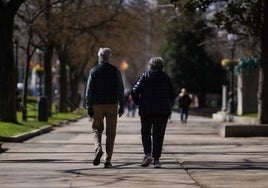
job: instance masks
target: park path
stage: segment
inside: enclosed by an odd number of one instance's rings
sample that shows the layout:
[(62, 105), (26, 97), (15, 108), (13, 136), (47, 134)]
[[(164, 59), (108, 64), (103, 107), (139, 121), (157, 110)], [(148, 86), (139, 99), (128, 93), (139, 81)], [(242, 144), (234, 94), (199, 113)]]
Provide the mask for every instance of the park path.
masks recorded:
[[(222, 138), (218, 136), (218, 128), (220, 123), (208, 118), (197, 116), (190, 116), (187, 124), (180, 124), (178, 113), (172, 114), (172, 123), (168, 123), (165, 139), (163, 152), (161, 160), (162, 164), (162, 169), (154, 169), (152, 165), (146, 168), (140, 166), (143, 156), (140, 132), (140, 125), (138, 117), (133, 118), (124, 116), (118, 120), (118, 127), (112, 163), (115, 168), (109, 169), (104, 169), (102, 163), (98, 166), (92, 166), (92, 159), (94, 155), (93, 150), (92, 138), (90, 132), (91, 123), (88, 118), (84, 118), (61, 127), (57, 127), (54, 131), (31, 139), (22, 143), (4, 143), (3, 147), (9, 149), (0, 155), (0, 188), (56, 188), (83, 187), (87, 188), (102, 187), (143, 187), (150, 188), (157, 187), (161, 188), (166, 187), (187, 188), (208, 187), (215, 188), (219, 187), (250, 188), (263, 188), (268, 187), (268, 138)], [(104, 142), (105, 136), (102, 137)]]

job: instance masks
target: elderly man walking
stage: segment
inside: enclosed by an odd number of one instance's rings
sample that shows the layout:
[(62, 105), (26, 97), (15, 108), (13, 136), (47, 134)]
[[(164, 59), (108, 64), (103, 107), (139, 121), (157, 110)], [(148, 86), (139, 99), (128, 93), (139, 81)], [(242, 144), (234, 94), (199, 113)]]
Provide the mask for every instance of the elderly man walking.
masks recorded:
[(93, 118), (92, 129), (94, 138), (95, 152), (95, 156), (93, 160), (93, 165), (99, 165), (103, 153), (101, 141), (102, 141), (102, 134), (104, 130), (104, 117), (106, 120), (106, 156), (104, 166), (106, 168), (112, 167), (111, 161), (113, 152), (115, 138), (116, 134), (117, 118), (118, 113), (120, 118), (123, 114), (124, 109), (123, 105), (124, 99), (124, 88), (122, 79), (120, 71), (114, 66), (110, 64), (111, 48), (99, 48), (98, 55), (99, 63), (94, 67), (90, 70), (86, 87), (86, 94), (85, 98), (86, 102), (86, 107), (88, 111), (88, 115)]

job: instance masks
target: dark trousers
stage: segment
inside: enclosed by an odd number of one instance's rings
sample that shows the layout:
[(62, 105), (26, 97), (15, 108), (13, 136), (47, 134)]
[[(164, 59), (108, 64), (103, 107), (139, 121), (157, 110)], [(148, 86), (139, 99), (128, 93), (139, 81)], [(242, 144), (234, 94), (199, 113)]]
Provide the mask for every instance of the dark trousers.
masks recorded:
[[(142, 142), (145, 155), (149, 154), (151, 153), (153, 158), (158, 160), (161, 156), (164, 138), (167, 123), (168, 119), (168, 116), (141, 116), (141, 128)], [(152, 148), (152, 144), (153, 142), (153, 146)]]
[(184, 108), (180, 107), (179, 111), (181, 120), (182, 123), (186, 123), (187, 122), (188, 114), (188, 108)]

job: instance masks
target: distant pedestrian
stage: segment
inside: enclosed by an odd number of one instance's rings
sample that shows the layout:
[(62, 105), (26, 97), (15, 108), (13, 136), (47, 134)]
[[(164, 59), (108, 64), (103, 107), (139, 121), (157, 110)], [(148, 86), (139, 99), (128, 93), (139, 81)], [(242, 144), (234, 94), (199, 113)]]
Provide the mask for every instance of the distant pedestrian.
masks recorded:
[(188, 116), (188, 112), (190, 104), (191, 104), (192, 100), (187, 92), (187, 91), (184, 87), (183, 89), (182, 87), (181, 92), (178, 97), (178, 101), (180, 117), (182, 123), (187, 123)]
[(131, 114), (131, 117), (135, 117), (136, 110), (136, 106), (133, 100), (131, 95), (129, 95), (127, 101), (127, 107), (128, 109), (127, 116), (130, 116)]
[[(124, 88), (122, 78), (120, 73), (118, 69), (114, 66), (110, 64), (110, 60), (111, 50), (108, 48), (100, 48), (98, 52), (99, 64), (92, 68), (89, 74), (86, 89), (86, 94), (85, 98), (86, 102), (86, 107), (88, 111), (88, 115), (93, 118), (92, 129), (94, 138), (95, 152), (95, 156), (93, 162), (94, 165), (99, 165), (103, 153), (101, 141), (102, 141), (102, 133), (104, 129), (104, 123), (103, 121), (106, 117), (106, 156), (104, 166), (106, 168), (112, 167), (111, 160), (113, 152), (114, 144), (116, 134), (117, 116), (118, 113), (120, 118), (123, 114), (124, 104)], [(118, 103), (119, 105), (119, 111), (118, 108)]]
[(149, 62), (149, 71), (143, 73), (133, 88), (131, 94), (134, 101), (136, 105), (139, 105), (139, 114), (141, 118), (141, 132), (143, 148), (145, 156), (142, 165), (144, 167), (149, 166), (154, 159), (154, 168), (160, 168), (161, 166), (159, 160), (161, 156), (164, 138), (167, 122), (170, 115), (175, 96), (172, 84), (170, 78), (167, 74), (162, 71), (163, 67), (163, 59), (160, 57), (152, 57)]

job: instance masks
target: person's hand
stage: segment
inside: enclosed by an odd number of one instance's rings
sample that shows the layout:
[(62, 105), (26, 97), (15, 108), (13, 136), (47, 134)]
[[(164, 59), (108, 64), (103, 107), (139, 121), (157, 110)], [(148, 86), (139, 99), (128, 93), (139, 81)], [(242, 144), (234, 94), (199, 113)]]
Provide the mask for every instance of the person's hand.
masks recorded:
[(124, 108), (120, 106), (118, 112), (119, 117), (121, 117), (122, 116), (124, 112)]
[(92, 107), (88, 107), (87, 110), (88, 116), (91, 118), (93, 118), (94, 112), (93, 113), (93, 108)]

